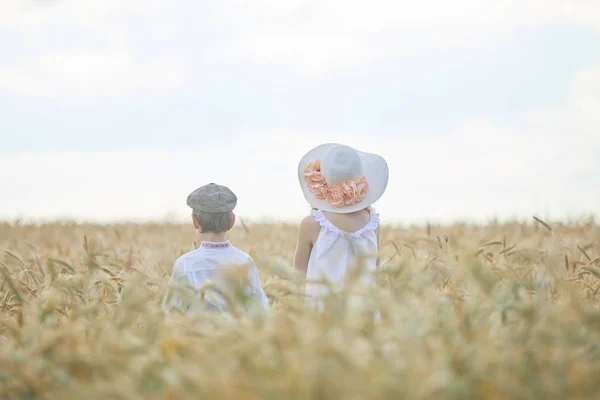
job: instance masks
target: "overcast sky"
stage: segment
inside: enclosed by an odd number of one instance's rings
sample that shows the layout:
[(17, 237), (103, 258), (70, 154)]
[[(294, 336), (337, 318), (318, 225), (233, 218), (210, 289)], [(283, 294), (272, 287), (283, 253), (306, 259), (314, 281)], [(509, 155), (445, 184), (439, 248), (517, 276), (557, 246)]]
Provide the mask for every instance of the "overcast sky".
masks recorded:
[(541, 216), (556, 219), (600, 212), (600, 2), (596, 0), (430, 0), (412, 1), (296, 0), (210, 1), (101, 0), (0, 0), (0, 218), (157, 219), (190, 215), (184, 199), (195, 187), (214, 181), (228, 185), (239, 195), (239, 215), (248, 218), (295, 219), (308, 212), (296, 179), (297, 162), (308, 149), (324, 142), (340, 142), (383, 155), (391, 166), (388, 190), (376, 207), (386, 222), (442, 221)]

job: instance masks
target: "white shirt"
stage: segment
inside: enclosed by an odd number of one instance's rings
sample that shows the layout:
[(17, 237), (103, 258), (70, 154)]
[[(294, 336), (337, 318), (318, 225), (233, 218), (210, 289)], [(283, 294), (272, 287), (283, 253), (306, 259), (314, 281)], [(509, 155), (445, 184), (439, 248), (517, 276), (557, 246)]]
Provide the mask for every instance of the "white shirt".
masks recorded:
[[(201, 243), (199, 248), (183, 255), (176, 260), (168, 285), (167, 291), (163, 303), (163, 311), (168, 312), (173, 306), (185, 312), (200, 309), (207, 309), (215, 311), (227, 311), (228, 307), (224, 297), (218, 291), (223, 290), (226, 294), (231, 286), (227, 284), (226, 273), (231, 269), (248, 268), (248, 279), (245, 289), (246, 294), (256, 303), (265, 308), (268, 308), (268, 300), (262, 288), (258, 269), (250, 256), (244, 252), (231, 245), (230, 241), (220, 242), (206, 242)], [(189, 290), (189, 287), (200, 289), (214, 284), (217, 290), (206, 290), (204, 300), (201, 299), (200, 294)], [(184, 291), (187, 286), (189, 291)]]
[[(329, 288), (338, 291), (343, 289), (347, 278), (349, 269), (362, 266), (363, 270), (360, 276), (360, 282), (368, 287), (375, 284), (375, 274), (377, 261), (378, 243), (376, 231), (379, 224), (379, 214), (372, 209), (369, 222), (362, 228), (354, 232), (343, 231), (331, 223), (322, 212), (313, 209), (312, 214), (321, 227), (320, 231), (311, 251), (307, 271), (307, 283), (304, 291), (307, 296), (306, 304), (310, 306), (318, 305), (318, 298), (329, 294)], [(328, 284), (311, 283), (309, 281), (326, 282)]]

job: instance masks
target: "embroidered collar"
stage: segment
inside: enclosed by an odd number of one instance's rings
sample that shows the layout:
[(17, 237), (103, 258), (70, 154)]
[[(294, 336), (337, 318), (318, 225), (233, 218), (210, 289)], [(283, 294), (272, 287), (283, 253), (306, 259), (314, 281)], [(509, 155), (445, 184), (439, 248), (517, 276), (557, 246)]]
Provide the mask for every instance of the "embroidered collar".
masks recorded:
[(223, 242), (211, 242), (203, 241), (201, 244), (202, 247), (207, 248), (227, 248), (231, 246), (231, 244), (229, 241)]

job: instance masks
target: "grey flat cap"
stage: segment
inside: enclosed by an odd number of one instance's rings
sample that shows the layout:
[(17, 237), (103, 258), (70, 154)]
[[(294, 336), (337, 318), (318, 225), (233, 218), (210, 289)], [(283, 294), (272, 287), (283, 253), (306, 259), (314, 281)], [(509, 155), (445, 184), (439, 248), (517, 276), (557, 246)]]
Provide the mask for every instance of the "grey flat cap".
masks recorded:
[(231, 211), (237, 206), (237, 196), (228, 188), (214, 183), (210, 183), (197, 189), (188, 196), (187, 201), (187, 205), (195, 211), (200, 212), (218, 213)]

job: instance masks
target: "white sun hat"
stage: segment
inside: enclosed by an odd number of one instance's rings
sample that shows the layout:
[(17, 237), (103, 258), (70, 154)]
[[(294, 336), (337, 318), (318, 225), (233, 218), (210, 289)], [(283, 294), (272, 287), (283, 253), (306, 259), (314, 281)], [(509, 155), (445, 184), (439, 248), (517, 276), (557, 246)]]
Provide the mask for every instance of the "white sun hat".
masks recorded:
[[(388, 166), (384, 158), (376, 154), (361, 152), (351, 147), (335, 143), (329, 143), (318, 146), (307, 152), (298, 164), (298, 178), (305, 198), (312, 207), (325, 211), (339, 213), (351, 213), (367, 208), (377, 201), (384, 194), (389, 178), (389, 171)], [(350, 195), (339, 196), (325, 195), (325, 193), (336, 192), (336, 187), (338, 193), (360, 193), (356, 196)], [(310, 177), (316, 176), (317, 185), (310, 181)], [(342, 186), (348, 190), (342, 190), (339, 186)]]

